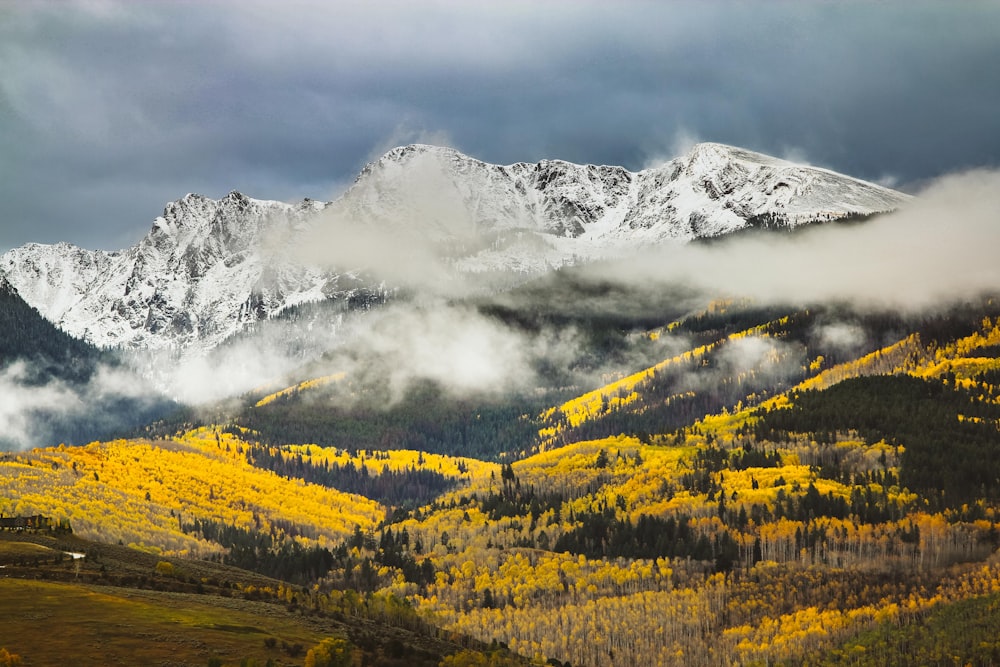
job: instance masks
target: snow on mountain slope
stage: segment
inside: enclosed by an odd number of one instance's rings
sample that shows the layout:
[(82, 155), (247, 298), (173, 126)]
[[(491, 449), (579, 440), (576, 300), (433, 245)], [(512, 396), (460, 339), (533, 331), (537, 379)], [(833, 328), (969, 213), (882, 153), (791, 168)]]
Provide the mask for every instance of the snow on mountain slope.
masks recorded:
[(22, 246), (0, 256), (0, 269), (27, 301), (58, 326), (97, 345), (160, 350), (207, 350), (250, 325), (298, 304), (351, 296), (367, 286), (351, 272), (367, 269), (365, 256), (349, 243), (365, 230), (379, 230), (374, 254), (396, 247), (398, 258), (441, 260), (449, 271), (461, 273), (535, 273), (569, 263), (622, 254), (665, 241), (681, 242), (724, 234), (754, 225), (791, 226), (895, 209), (907, 195), (821, 169), (797, 165), (757, 153), (718, 144), (698, 144), (687, 154), (656, 168), (635, 172), (614, 166), (579, 165), (557, 160), (501, 166), (485, 163), (448, 148), (414, 145), (397, 148), (365, 167), (351, 188), (333, 203), (306, 201), (296, 205), (251, 199), (235, 191), (218, 201), (191, 194), (168, 205), (139, 244), (118, 252), (90, 251), (66, 244)]
[(0, 266), (27, 301), (64, 330), (100, 346), (121, 346), (140, 349), (183, 348), (196, 343), (209, 349), (251, 322), (295, 304), (324, 298), (336, 290), (337, 276), (293, 263), (287, 256), (287, 248), (307, 220), (325, 205), (309, 201), (296, 206), (275, 202), (253, 200), (235, 192), (218, 201), (191, 194), (168, 205), (151, 230), (136, 246), (120, 252), (87, 251), (64, 243), (51, 246), (32, 244), (11, 250), (0, 258)]
[(120, 254), (101, 251), (88, 251), (66, 243), (59, 243), (51, 246), (32, 243), (12, 250), (0, 257), (0, 268), (8, 272), (28, 302), (41, 310), (47, 319), (56, 323), (60, 321), (64, 313), (85, 297), (92, 285), (115, 265)]

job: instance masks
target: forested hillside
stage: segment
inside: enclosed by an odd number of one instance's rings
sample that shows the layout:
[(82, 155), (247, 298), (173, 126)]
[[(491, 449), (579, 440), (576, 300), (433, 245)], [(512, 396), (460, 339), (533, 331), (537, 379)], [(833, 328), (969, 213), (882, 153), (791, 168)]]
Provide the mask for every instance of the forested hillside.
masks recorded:
[[(129, 440), (5, 455), (0, 467), (4, 514), (54, 516), (87, 539), (126, 545), (167, 558), (206, 559), (283, 581), (286, 588), (238, 594), (283, 599), (294, 606), (317, 605), (314, 594), (394, 601), (420, 622), (540, 662), (579, 665), (835, 664), (894, 661), (912, 648), (934, 665), (948, 656), (988, 665), (999, 645), (981, 632), (973, 645), (948, 636), (977, 609), (991, 615), (1000, 589), (1000, 444), (1000, 323), (995, 302), (984, 299), (936, 316), (900, 316), (833, 307), (785, 308), (721, 301), (686, 316), (669, 313), (655, 326), (623, 316), (580, 353), (570, 373), (580, 382), (599, 348), (621, 368), (597, 387), (550, 386), (531, 394), (453, 396), (430, 383), (415, 386), (401, 401), (378, 406), (379, 386), (333, 372), (248, 398), (228, 421), (180, 428), (155, 441)], [(451, 657), (440, 664), (481, 664), (473, 653)], [(521, 326), (535, 326), (520, 312)]]
[(48, 379), (57, 378), (73, 381), (87, 381), (94, 371), (97, 363), (108, 359), (94, 347), (61, 331), (45, 319), (22, 299), (11, 285), (0, 274), (0, 330), (4, 331), (0, 339), (0, 365), (7, 366), (19, 359), (30, 363), (30, 372), (24, 380), (43, 385)]

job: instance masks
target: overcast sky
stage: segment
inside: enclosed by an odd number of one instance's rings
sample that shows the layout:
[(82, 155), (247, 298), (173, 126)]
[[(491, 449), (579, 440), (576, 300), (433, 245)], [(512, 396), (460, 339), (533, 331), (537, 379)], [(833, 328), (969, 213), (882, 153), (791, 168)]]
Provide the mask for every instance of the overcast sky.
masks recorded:
[(25, 243), (67, 241), (90, 248), (116, 249), (137, 242), (166, 203), (192, 191), (218, 198), (233, 189), (264, 199), (334, 198), (367, 162), (393, 146), (412, 142), (445, 143), (488, 162), (507, 163), (553, 158), (640, 168), (672, 156), (695, 140), (719, 141), (816, 164), (867, 179), (909, 187), (948, 172), (1000, 164), (1000, 2), (568, 2), (55, 2), (0, 0), (0, 251)]

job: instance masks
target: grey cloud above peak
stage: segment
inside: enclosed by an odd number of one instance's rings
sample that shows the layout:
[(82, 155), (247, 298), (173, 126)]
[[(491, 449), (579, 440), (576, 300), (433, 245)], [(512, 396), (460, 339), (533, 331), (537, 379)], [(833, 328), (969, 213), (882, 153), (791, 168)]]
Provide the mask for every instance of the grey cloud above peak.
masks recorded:
[(605, 3), (263, 3), (108, 2), (6, 4), (0, 22), (0, 152), (5, 158), (0, 197), (6, 204), (0, 251), (30, 241), (70, 241), (87, 247), (120, 248), (139, 236), (164, 203), (192, 190), (218, 198), (234, 188), (266, 200), (332, 199), (381, 150), (412, 141), (446, 144), (495, 165), (552, 158), (583, 164), (613, 164), (636, 170), (656, 156), (668, 154), (681, 133), (776, 155), (806, 156), (813, 163), (868, 180), (891, 178), (903, 184), (974, 166), (988, 166), (1000, 159), (1000, 134), (991, 111), (1000, 105), (1000, 80), (984, 74), (1000, 68), (1000, 42), (994, 38), (1000, 7), (993, 3), (940, 4), (903, 2), (861, 3), (632, 3), (626, 8)]

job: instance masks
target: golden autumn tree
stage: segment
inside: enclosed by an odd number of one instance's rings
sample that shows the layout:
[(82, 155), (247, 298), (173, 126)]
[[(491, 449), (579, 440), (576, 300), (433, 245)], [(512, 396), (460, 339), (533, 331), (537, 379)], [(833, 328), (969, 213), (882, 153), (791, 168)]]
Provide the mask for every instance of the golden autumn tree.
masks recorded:
[(304, 663), (305, 667), (348, 667), (352, 662), (352, 647), (347, 640), (337, 637), (331, 637), (321, 641), (318, 645), (309, 650), (306, 655)]
[(0, 647), (0, 667), (20, 667), (23, 663), (21, 656), (10, 652), (5, 648)]

